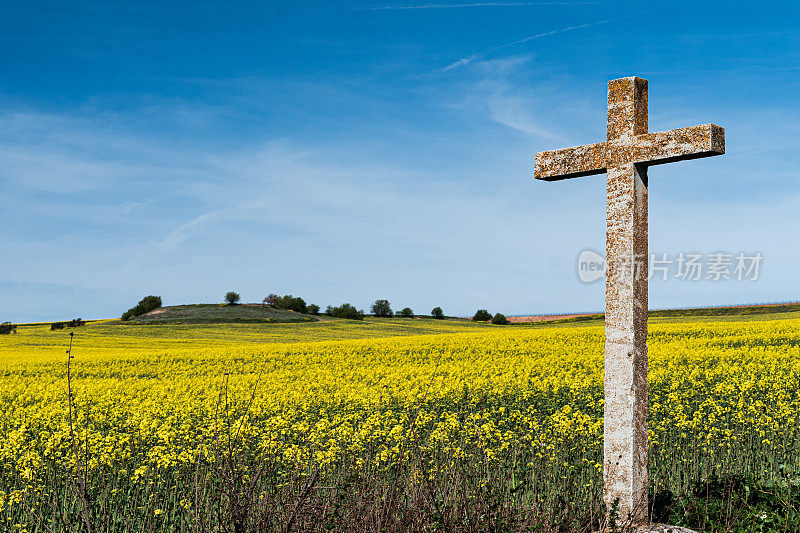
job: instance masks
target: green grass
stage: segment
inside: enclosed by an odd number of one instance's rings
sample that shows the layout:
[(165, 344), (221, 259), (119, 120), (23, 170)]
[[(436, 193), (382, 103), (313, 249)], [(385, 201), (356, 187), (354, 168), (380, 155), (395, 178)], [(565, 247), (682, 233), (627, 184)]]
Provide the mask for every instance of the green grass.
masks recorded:
[(279, 323), (310, 322), (317, 321), (316, 317), (291, 311), (264, 306), (247, 304), (239, 305), (215, 304), (195, 304), (163, 307), (123, 323), (152, 324), (203, 324), (226, 323), (251, 323), (266, 322)]

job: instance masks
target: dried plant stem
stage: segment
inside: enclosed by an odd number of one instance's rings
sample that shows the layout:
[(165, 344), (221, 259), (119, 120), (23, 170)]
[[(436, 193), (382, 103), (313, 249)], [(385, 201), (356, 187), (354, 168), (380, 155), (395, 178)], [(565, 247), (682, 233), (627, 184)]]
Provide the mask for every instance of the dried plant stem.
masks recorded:
[(70, 343), (67, 352), (67, 374), (68, 396), (70, 437), (71, 437), (72, 447), (75, 458), (77, 471), (78, 487), (75, 486), (75, 481), (74, 476), (70, 476), (74, 490), (79, 494), (82, 504), (82, 513), (85, 525), (87, 529), (87, 533), (91, 533), (92, 530), (89, 512), (89, 504), (86, 495), (86, 479), (81, 467), (79, 453), (79, 447), (76, 439), (73, 421), (73, 393), (71, 385), (71, 359), (73, 358), (72, 351), (74, 332), (70, 332)]

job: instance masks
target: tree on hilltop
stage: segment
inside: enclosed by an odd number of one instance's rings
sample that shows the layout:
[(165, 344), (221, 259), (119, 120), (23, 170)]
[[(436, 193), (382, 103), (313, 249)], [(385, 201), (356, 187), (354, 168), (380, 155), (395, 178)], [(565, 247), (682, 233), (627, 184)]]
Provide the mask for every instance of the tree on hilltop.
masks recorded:
[(373, 303), (371, 310), (374, 316), (379, 317), (392, 317), (393, 315), (389, 301), (384, 299), (378, 299)]
[(240, 298), (239, 294), (233, 291), (228, 291), (225, 296), (225, 300), (228, 304), (229, 305), (235, 305), (239, 302)]
[(431, 312), (432, 317), (436, 319), (444, 319), (444, 314), (442, 308), (437, 306)]
[(406, 307), (399, 311), (398, 316), (408, 318), (413, 318), (414, 314), (411, 308), (407, 307)]

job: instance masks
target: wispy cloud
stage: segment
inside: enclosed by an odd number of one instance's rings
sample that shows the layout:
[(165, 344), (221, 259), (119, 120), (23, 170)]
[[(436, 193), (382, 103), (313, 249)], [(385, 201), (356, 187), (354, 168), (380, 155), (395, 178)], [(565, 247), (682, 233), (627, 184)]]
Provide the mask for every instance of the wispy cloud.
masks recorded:
[(232, 211), (228, 209), (211, 211), (196, 217), (189, 221), (180, 225), (168, 233), (161, 241), (157, 243), (160, 248), (165, 251), (171, 251), (178, 245), (188, 239), (191, 232), (205, 224), (211, 222), (215, 219), (221, 219)]
[(476, 53), (471, 55), (467, 57), (462, 58), (455, 62), (447, 66), (442, 70), (447, 71), (467, 65), (477, 59), (481, 59), (484, 55)]
[(506, 94), (503, 90), (499, 90), (488, 98), (488, 109), (490, 118), (495, 122), (530, 135), (555, 141), (566, 142), (564, 137), (542, 126), (542, 120), (532, 115), (529, 105), (525, 105), (532, 99)]

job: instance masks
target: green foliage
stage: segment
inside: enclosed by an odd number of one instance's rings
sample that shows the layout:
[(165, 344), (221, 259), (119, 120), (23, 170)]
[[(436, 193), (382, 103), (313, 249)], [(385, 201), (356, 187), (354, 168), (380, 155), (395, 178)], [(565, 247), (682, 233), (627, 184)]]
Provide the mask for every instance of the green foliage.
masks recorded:
[(55, 322), (51, 324), (50, 329), (52, 331), (64, 329), (65, 327), (69, 328), (80, 327), (87, 325), (85, 324), (87, 323), (80, 318), (76, 318), (68, 322)]
[(433, 310), (432, 308), (431, 314), (433, 318), (438, 319), (442, 319), (444, 318), (444, 314), (442, 308), (437, 306)]
[(492, 317), (491, 322), (492, 324), (499, 325), (506, 325), (509, 323), (507, 319), (504, 314), (498, 313)]
[(122, 320), (130, 320), (130, 319), (150, 312), (162, 306), (162, 299), (158, 296), (149, 295), (144, 298), (134, 307), (126, 311), (121, 317)]
[(726, 474), (722, 476), (714, 475), (696, 483), (689, 494), (677, 495), (666, 489), (650, 496), (653, 521), (691, 528), (700, 531), (767, 532), (771, 533), (800, 531), (800, 480), (788, 478), (764, 483), (751, 476)]
[(4, 322), (6, 323), (0, 324), (0, 334), (7, 334), (16, 333), (16, 330), (17, 326), (8, 322)]
[(314, 304), (309, 304), (307, 307), (307, 313), (315, 316), (320, 314), (320, 308), (318, 305)]
[(387, 318), (394, 316), (389, 301), (384, 299), (377, 299), (372, 306), (371, 311), (374, 316)]
[(263, 303), (269, 305), (276, 306), (279, 302), (281, 297), (276, 294), (272, 293), (265, 298), (264, 297)]
[(228, 305), (235, 305), (239, 302), (240, 298), (239, 294), (233, 291), (228, 291), (225, 296), (225, 300)]
[(333, 317), (357, 320), (364, 320), (364, 313), (362, 310), (358, 310), (349, 303), (345, 303), (338, 307), (327, 306), (326, 314)]
[(279, 298), (277, 302), (273, 305), (277, 308), (294, 311), (300, 313), (307, 313), (308, 309), (306, 303), (303, 298), (297, 297), (290, 295), (286, 295)]
[(411, 308), (407, 307), (406, 307), (399, 311), (398, 316), (406, 318), (413, 318), (414, 314)]
[(492, 315), (485, 309), (479, 309), (475, 314), (471, 320), (478, 322), (484, 322), (492, 319)]

